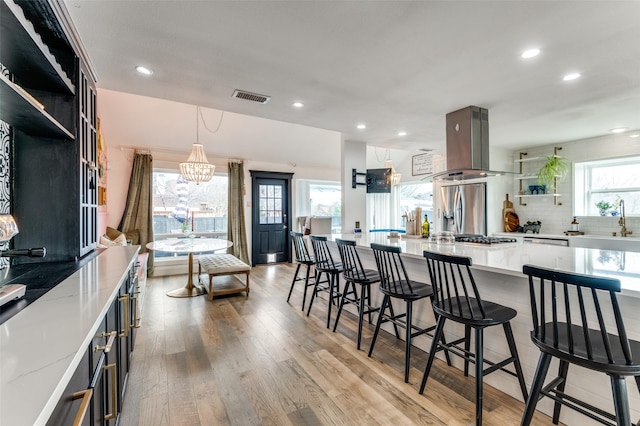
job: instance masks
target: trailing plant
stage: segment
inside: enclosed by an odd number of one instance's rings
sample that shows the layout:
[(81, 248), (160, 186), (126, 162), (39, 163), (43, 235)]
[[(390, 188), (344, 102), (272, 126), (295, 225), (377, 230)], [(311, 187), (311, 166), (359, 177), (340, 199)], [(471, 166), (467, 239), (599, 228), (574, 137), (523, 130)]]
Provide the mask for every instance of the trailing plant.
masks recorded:
[(565, 178), (569, 169), (569, 164), (565, 157), (555, 155), (547, 156), (547, 161), (540, 169), (538, 173), (537, 180), (540, 185), (546, 185), (553, 191), (555, 191), (555, 179), (561, 180)]

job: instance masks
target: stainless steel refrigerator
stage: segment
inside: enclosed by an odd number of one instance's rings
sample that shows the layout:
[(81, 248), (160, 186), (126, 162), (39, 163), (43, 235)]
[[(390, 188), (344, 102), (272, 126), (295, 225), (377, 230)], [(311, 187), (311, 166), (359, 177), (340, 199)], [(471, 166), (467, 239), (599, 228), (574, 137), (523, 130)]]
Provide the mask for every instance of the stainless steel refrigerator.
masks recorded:
[(444, 186), (441, 187), (441, 196), (440, 215), (441, 225), (440, 229), (447, 231), (451, 231), (455, 234), (463, 234), (486, 235), (486, 183), (475, 183), (473, 184), (467, 184)]

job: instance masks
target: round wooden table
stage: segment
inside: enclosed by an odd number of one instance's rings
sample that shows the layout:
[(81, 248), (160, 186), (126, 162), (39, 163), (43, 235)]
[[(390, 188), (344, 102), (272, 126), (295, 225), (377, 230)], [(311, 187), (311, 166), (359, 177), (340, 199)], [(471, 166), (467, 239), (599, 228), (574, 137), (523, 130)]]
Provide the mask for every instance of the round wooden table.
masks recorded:
[(228, 248), (234, 244), (230, 241), (221, 239), (201, 238), (175, 238), (156, 241), (146, 244), (147, 249), (155, 251), (179, 254), (188, 254), (188, 276), (186, 286), (181, 288), (167, 292), (167, 295), (171, 297), (192, 297), (202, 295), (207, 293), (206, 287), (194, 285), (193, 278), (193, 253), (209, 253)]

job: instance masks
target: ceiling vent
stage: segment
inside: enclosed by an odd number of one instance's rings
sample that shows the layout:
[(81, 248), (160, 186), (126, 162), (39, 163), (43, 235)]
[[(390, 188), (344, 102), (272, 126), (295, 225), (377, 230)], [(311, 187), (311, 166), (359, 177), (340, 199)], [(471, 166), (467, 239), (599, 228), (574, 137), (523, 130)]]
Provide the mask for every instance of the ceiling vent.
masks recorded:
[(233, 94), (232, 97), (260, 103), (265, 104), (270, 101), (270, 96), (263, 95), (245, 91), (236, 89)]

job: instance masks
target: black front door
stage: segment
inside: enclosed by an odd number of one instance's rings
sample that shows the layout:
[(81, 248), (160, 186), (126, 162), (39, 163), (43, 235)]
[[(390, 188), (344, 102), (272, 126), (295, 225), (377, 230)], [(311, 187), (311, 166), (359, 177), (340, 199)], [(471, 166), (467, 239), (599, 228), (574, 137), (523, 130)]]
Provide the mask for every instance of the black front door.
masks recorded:
[(289, 237), (289, 231), (291, 227), (291, 173), (284, 173), (257, 171), (250, 171), (252, 178), (252, 261), (253, 265), (280, 262), (291, 261)]

